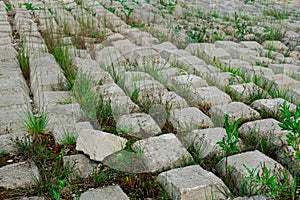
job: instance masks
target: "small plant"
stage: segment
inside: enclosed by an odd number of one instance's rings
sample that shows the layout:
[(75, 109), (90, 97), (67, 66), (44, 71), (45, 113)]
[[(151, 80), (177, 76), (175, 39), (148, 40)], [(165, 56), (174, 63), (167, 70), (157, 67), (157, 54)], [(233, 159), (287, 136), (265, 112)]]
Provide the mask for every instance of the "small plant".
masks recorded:
[(0, 150), (0, 157), (1, 157), (5, 154), (5, 150)]
[(131, 98), (133, 102), (137, 103), (138, 101), (139, 94), (140, 90), (136, 85), (136, 82), (134, 85), (134, 90), (130, 96), (130, 98)]
[(134, 10), (133, 8), (129, 8), (127, 5), (123, 5), (123, 9), (122, 7), (121, 11), (125, 16), (125, 21), (128, 22), (129, 22), (130, 17), (132, 13)]
[(14, 5), (9, 3), (5, 4), (6, 6), (6, 11), (8, 12), (13, 9)]
[(68, 131), (64, 130), (65, 139), (62, 140), (61, 143), (63, 145), (71, 146), (76, 144), (76, 136), (75, 138), (74, 134), (70, 134)]
[(18, 52), (18, 59), (21, 70), (24, 77), (28, 82), (30, 79), (30, 71), (29, 62), (29, 58), (27, 54), (23, 48), (20, 48)]
[(225, 119), (225, 128), (227, 135), (227, 137), (223, 137), (221, 141), (217, 142), (217, 143), (223, 151), (225, 151), (226, 160), (225, 162), (226, 170), (225, 177), (228, 177), (228, 156), (229, 156), (235, 153), (239, 152), (238, 144), (239, 140), (238, 136), (238, 132), (237, 130), (239, 125), (242, 121), (242, 118), (240, 118), (234, 123), (231, 122), (228, 114), (226, 114), (224, 115)]
[(272, 197), (278, 199), (290, 199), (290, 196), (295, 196), (292, 194), (293, 190), (291, 186), (290, 179), (288, 171), (285, 171), (281, 170), (275, 173), (264, 164), (261, 166), (261, 170), (258, 168), (253, 169), (249, 169), (246, 165), (243, 165), (249, 174), (249, 175), (243, 178), (242, 190), (241, 192), (245, 195), (250, 196), (258, 194), (259, 195), (264, 195), (268, 197)]
[(31, 109), (27, 109), (25, 112), (25, 116), (23, 122), (23, 127), (29, 134), (33, 135), (40, 134), (46, 131), (47, 130), (46, 128), (48, 124), (47, 113), (44, 111), (40, 113), (34, 114)]
[(41, 7), (33, 7), (32, 3), (26, 3), (24, 4), (27, 10), (45, 10), (45, 8)]
[(77, 73), (77, 69), (73, 64), (71, 56), (69, 51), (70, 51), (68, 47), (58, 46), (54, 49), (54, 50), (53, 54), (56, 60), (62, 69), (65, 76), (67, 80), (67, 87), (70, 91), (74, 85)]
[[(299, 164), (300, 160), (300, 105), (297, 106), (294, 116), (292, 116), (292, 114), (289, 108), (289, 106), (287, 106), (287, 102), (285, 101), (282, 105), (281, 107), (281, 111), (283, 115), (283, 119), (281, 123), (279, 123), (279, 126), (283, 129), (281, 130), (286, 130), (290, 132), (286, 135), (288, 145), (292, 147), (295, 151), (297, 163), (298, 162)], [(300, 167), (299, 165), (299, 169), (300, 171)]]
[(223, 137), (222, 139), (223, 140), (216, 143), (221, 147), (221, 149), (225, 151), (226, 155), (227, 156), (231, 155), (235, 153), (239, 152), (238, 143), (239, 141), (238, 136), (238, 132), (237, 130), (239, 125), (242, 121), (242, 118), (240, 118), (234, 123), (230, 122), (229, 115), (227, 114), (225, 114), (225, 127), (227, 135), (227, 137)]

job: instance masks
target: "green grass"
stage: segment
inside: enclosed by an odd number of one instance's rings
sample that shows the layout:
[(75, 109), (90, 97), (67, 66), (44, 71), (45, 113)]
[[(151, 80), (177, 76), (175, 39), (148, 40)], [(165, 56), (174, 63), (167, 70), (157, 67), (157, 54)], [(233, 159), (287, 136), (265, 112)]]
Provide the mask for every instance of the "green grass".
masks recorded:
[(27, 54), (23, 48), (20, 48), (18, 52), (18, 59), (21, 70), (23, 75), (25, 79), (25, 80), (29, 81), (30, 79), (30, 71), (29, 62), (29, 58)]
[(48, 122), (47, 113), (44, 111), (40, 113), (34, 114), (31, 109), (27, 109), (24, 114), (23, 123), (23, 129), (27, 132), (33, 135), (44, 133), (47, 129)]
[(253, 169), (249, 169), (245, 164), (244, 166), (247, 171), (249, 175), (243, 178), (242, 193), (247, 196), (260, 195), (264, 195), (268, 197), (272, 197), (276, 199), (280, 199), (284, 200), (293, 199), (294, 195), (294, 190), (292, 189), (294, 186), (290, 181), (289, 172), (284, 170), (280, 170), (275, 173), (270, 169), (266, 167), (265, 162), (261, 167)]
[(73, 65), (72, 58), (70, 54), (70, 49), (67, 47), (62, 46), (58, 46), (54, 49), (53, 54), (53, 55), (58, 63), (62, 69), (63, 73), (65, 76), (67, 80), (67, 87), (70, 91), (73, 87), (76, 79), (77, 73), (77, 68)]

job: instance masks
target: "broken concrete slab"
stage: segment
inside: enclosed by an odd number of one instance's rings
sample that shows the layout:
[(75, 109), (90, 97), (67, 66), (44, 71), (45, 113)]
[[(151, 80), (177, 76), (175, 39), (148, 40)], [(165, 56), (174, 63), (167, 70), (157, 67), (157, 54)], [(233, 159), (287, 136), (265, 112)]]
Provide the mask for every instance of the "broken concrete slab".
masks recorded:
[(79, 135), (76, 142), (76, 150), (81, 151), (82, 151), (86, 154), (89, 155), (90, 159), (94, 160), (99, 161), (101, 162), (105, 157), (110, 155), (122, 149), (125, 147), (127, 140), (124, 138), (108, 133), (100, 131), (88, 129), (84, 129), (79, 132)]

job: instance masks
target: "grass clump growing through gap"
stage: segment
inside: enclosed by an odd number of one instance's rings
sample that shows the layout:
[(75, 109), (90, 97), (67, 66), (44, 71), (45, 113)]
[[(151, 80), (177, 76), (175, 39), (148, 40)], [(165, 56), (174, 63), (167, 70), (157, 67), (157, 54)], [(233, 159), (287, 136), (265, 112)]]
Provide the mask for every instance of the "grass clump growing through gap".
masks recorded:
[(77, 68), (73, 65), (72, 58), (69, 51), (71, 50), (67, 47), (62, 46), (58, 46), (54, 49), (53, 54), (53, 55), (58, 63), (62, 69), (65, 76), (67, 80), (67, 89), (71, 90), (73, 87), (76, 79), (77, 73)]

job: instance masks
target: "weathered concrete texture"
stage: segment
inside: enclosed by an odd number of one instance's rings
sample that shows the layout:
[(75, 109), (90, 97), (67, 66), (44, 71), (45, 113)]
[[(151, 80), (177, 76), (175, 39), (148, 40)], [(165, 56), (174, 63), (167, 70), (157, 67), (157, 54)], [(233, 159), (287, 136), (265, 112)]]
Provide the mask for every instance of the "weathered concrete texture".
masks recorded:
[(116, 127), (118, 132), (125, 133), (131, 136), (133, 136), (139, 138), (147, 138), (158, 134), (162, 132), (160, 128), (150, 115), (143, 113), (132, 113), (134, 114), (124, 115), (120, 116), (116, 121)]
[(29, 96), (25, 95), (27, 94), (18, 93), (17, 94), (13, 94), (1, 95), (0, 98), (0, 110), (5, 111), (3, 110), (20, 109), (27, 109), (25, 108), (29, 107)]
[(259, 120), (248, 122), (242, 125), (238, 130), (238, 131), (243, 137), (247, 139), (251, 139), (252, 137), (250, 136), (253, 136), (258, 139), (258, 140), (263, 138), (267, 139), (269, 144), (272, 145), (280, 147), (284, 144), (287, 144), (286, 139), (287, 141), (286, 135), (289, 131), (283, 131), (279, 125), (278, 126), (279, 122), (277, 120), (270, 118), (267, 119)]
[(88, 122), (77, 122), (79, 123), (60, 125), (62, 124), (55, 125), (52, 130), (52, 133), (57, 143), (61, 143), (65, 140), (67, 136), (74, 136), (77, 140), (78, 134), (79, 132), (84, 129), (93, 129), (92, 125)]
[[(280, 108), (284, 102), (286, 100), (282, 98), (276, 98), (272, 99), (259, 99), (255, 101), (251, 104), (251, 107), (259, 111), (259, 112), (263, 112), (265, 115), (276, 118), (279, 113), (280, 115)], [(287, 105), (289, 106), (291, 112), (294, 113), (295, 113), (296, 109), (296, 105), (291, 103), (287, 101)]]
[(170, 114), (169, 122), (170, 120), (170, 122), (176, 130), (178, 132), (184, 132), (200, 128), (208, 128), (213, 126), (212, 120), (201, 111), (195, 107), (189, 107), (187, 108), (173, 110)]
[(188, 88), (194, 89), (196, 88), (208, 86), (207, 82), (203, 79), (197, 76), (193, 75), (179, 75), (181, 76), (176, 76), (171, 78), (168, 83), (168, 88), (169, 88), (176, 91), (177, 90), (181, 88), (187, 87)]
[(24, 162), (21, 162), (8, 165), (4, 166), (0, 168), (0, 187), (5, 188), (3, 189), (14, 191), (14, 190), (25, 189), (28, 187), (34, 186), (35, 184), (33, 177), (39, 180), (40, 177), (38, 169), (33, 162), (29, 162), (28, 161)]
[(22, 129), (22, 125), (23, 119), (25, 113), (23, 109), (12, 109), (14, 110), (0, 111), (0, 134), (5, 134), (13, 132), (19, 131)]
[(81, 194), (80, 199), (81, 200), (98, 200), (102, 199), (109, 200), (129, 200), (129, 198), (127, 196), (118, 185), (114, 186), (110, 186), (103, 188), (89, 190)]
[(113, 96), (108, 98), (104, 97), (102, 101), (106, 104), (104, 105), (110, 105), (112, 113), (115, 119), (122, 115), (126, 115), (132, 113), (139, 112), (140, 108), (127, 96), (125, 94), (123, 95), (117, 96)]
[(239, 43), (244, 47), (247, 48), (254, 50), (262, 50), (263, 48), (264, 47), (255, 41), (243, 41)]
[(250, 103), (257, 99), (270, 97), (268, 93), (258, 86), (253, 83), (243, 83), (245, 84), (230, 85), (229, 88), (228, 92), (229, 92), (233, 99), (246, 103)]
[(272, 88), (274, 90), (278, 90), (282, 91), (287, 90), (298, 89), (300, 86), (300, 82), (284, 74), (278, 74), (274, 75), (266, 75), (261, 77), (261, 80), (262, 84), (266, 84), (268, 88)]
[(167, 111), (177, 109), (185, 108), (189, 106), (188, 105), (185, 99), (180, 96), (176, 93), (175, 92), (167, 91), (160, 95), (160, 94), (153, 96), (153, 102), (155, 102), (155, 103), (163, 106), (166, 112)]
[[(250, 151), (243, 153), (230, 156), (226, 159), (227, 158), (223, 158), (216, 166), (217, 169), (221, 175), (225, 175), (226, 171), (226, 167), (231, 167), (231, 175), (237, 188), (238, 188), (240, 191), (243, 184), (250, 184), (250, 182), (244, 182), (243, 179), (244, 178), (250, 175), (245, 167), (245, 166), (251, 170), (257, 169), (256, 170), (256, 172), (262, 173), (262, 167), (265, 166), (270, 170), (271, 174), (271, 176), (277, 173), (282, 175), (285, 170), (283, 166), (274, 160), (268, 157), (262, 153), (256, 150), (257, 151)], [(293, 179), (291, 175), (287, 171), (289, 180), (292, 181)], [(280, 177), (279, 175), (275, 181), (280, 181)], [(226, 165), (227, 162), (227, 166)]]
[(224, 114), (228, 114), (230, 117), (230, 121), (234, 123), (240, 118), (242, 118), (244, 123), (245, 122), (260, 119), (260, 114), (255, 110), (241, 102), (231, 102), (233, 103), (222, 105), (212, 107), (209, 111), (209, 115), (211, 118), (215, 126), (218, 126), (223, 127), (225, 118), (224, 119)]
[(94, 163), (86, 156), (82, 154), (74, 154), (76, 155), (65, 156), (63, 157), (64, 167), (67, 168), (71, 168), (72, 170), (72, 174), (71, 172), (70, 177), (76, 179), (77, 177), (86, 178), (90, 177), (95, 170), (96, 166), (96, 163)]
[(55, 107), (51, 107), (45, 111), (49, 112), (48, 116), (49, 122), (49, 129), (51, 129), (57, 124), (66, 124), (75, 123), (81, 121), (87, 120), (87, 116), (85, 112), (82, 109), (79, 104), (75, 103), (74, 104), (56, 105)]
[(262, 44), (265, 49), (271, 48), (275, 48), (277, 50), (286, 50), (289, 48), (285, 46), (282, 42), (278, 41), (266, 41)]
[(267, 67), (273, 70), (272, 71), (276, 74), (284, 74), (291, 75), (295, 74), (295, 73), (300, 71), (300, 66), (289, 64), (271, 64)]
[(209, 63), (211, 63), (222, 60), (229, 59), (231, 58), (230, 54), (226, 52), (223, 48), (217, 48), (213, 45), (215, 44), (203, 43), (191, 43), (184, 49), (193, 55), (195, 55), (199, 57), (205, 61)]
[(217, 155), (222, 156), (222, 151), (220, 147), (216, 143), (222, 140), (222, 138), (227, 136), (226, 131), (225, 129), (217, 127), (218, 128), (210, 128), (198, 130), (194, 130), (186, 133), (181, 134), (177, 134), (179, 139), (186, 148), (193, 146), (198, 155), (200, 159), (204, 158), (207, 156), (212, 156)]
[(269, 68), (264, 67), (260, 66), (247, 66), (245, 67), (241, 67), (240, 69), (240, 73), (243, 73), (245, 77), (246, 78), (253, 81), (260, 78), (261, 76), (266, 75), (274, 75), (273, 71)]
[(40, 110), (49, 108), (53, 107), (57, 105), (69, 104), (77, 101), (72, 97), (71, 96), (69, 91), (46, 91), (42, 92), (42, 90), (39, 94), (39, 98), (38, 99), (34, 99), (36, 104)]
[(95, 52), (95, 60), (99, 63), (101, 67), (105, 69), (107, 67), (122, 65), (122, 64), (126, 63), (126, 61), (125, 59), (115, 47), (105, 47), (105, 48), (99, 51)]
[(188, 200), (209, 199), (226, 199), (226, 195), (225, 197), (224, 194), (228, 189), (225, 185), (222, 180), (212, 173), (203, 169), (198, 165), (194, 165), (190, 166), (171, 170), (159, 174), (157, 180), (166, 188), (170, 195), (172, 197), (177, 200)]
[(183, 166), (189, 163), (193, 160), (191, 156), (188, 151), (184, 148), (180, 142), (173, 133), (169, 133), (171, 134), (166, 134), (137, 141), (131, 146), (136, 152), (140, 152), (141, 156), (140, 159), (142, 159), (149, 172), (159, 172), (168, 169)]
[(245, 67), (250, 65), (249, 63), (239, 59), (234, 58), (236, 59), (221, 60), (220, 62), (222, 69), (231, 70), (236, 70), (242, 67)]
[(229, 95), (222, 91), (217, 88), (218, 87), (212, 86), (208, 86), (210, 87), (200, 87), (194, 90), (193, 89), (193, 94), (191, 98), (191, 103), (194, 107), (195, 106), (204, 111), (208, 111), (212, 106), (214, 106), (231, 103), (232, 100), (231, 99)]
[(219, 73), (215, 73), (207, 74), (206, 78), (209, 84), (216, 86), (221, 89), (224, 90), (225, 90), (226, 86), (230, 84), (230, 85), (242, 83), (242, 79), (241, 77), (237, 75), (233, 75), (232, 73), (228, 72), (217, 72)]
[(89, 156), (92, 160), (101, 161), (107, 156), (122, 149), (126, 144), (127, 140), (121, 137), (116, 136), (112, 134), (100, 131), (88, 129), (84, 129), (79, 132), (79, 135), (76, 144), (76, 150), (81, 151), (82, 151)]
[(19, 132), (21, 133), (14, 133), (1, 135), (0, 133), (0, 148), (2, 152), (2, 150), (6, 153), (8, 153), (14, 155), (18, 153), (19, 149), (15, 141), (17, 138), (21, 140), (25, 134), (26, 133)]

